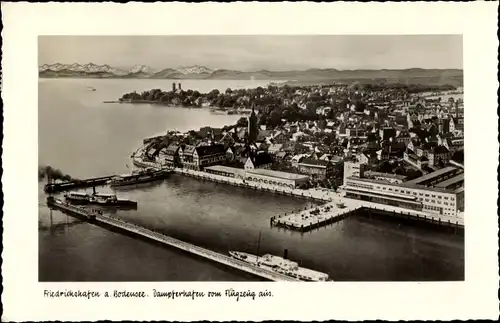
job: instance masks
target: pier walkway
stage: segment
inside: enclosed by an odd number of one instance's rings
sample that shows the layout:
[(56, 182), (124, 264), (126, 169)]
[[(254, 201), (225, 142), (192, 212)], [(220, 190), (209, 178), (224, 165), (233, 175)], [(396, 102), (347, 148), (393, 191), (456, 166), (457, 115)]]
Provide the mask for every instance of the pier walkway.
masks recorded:
[(343, 208), (338, 207), (335, 203), (330, 202), (326, 204), (312, 208), (306, 209), (296, 212), (279, 216), (273, 216), (271, 219), (271, 225), (273, 225), (303, 232), (311, 230), (340, 220), (350, 215), (350, 213), (362, 208), (362, 206), (356, 205)]
[(176, 239), (124, 221), (116, 218), (104, 215), (97, 215), (96, 221), (101, 222), (119, 229), (165, 244), (202, 257), (251, 274), (273, 281), (300, 281), (291, 277), (262, 268), (256, 267), (231, 257)]
[(77, 188), (82, 188), (96, 186), (100, 186), (105, 185), (107, 181), (114, 177), (115, 175), (99, 177), (81, 180), (74, 180), (65, 182), (53, 183), (46, 184), (44, 187), (45, 192), (52, 193), (69, 190)]
[(229, 177), (200, 171), (178, 168), (174, 168), (175, 173), (200, 179), (246, 188), (255, 190), (296, 197), (314, 200), (321, 202), (326, 202), (331, 201), (333, 195), (322, 190), (314, 189), (305, 190), (295, 188), (295, 189), (274, 185), (262, 183), (248, 182), (241, 178)]
[[(323, 205), (279, 216), (273, 216), (270, 221), (272, 225), (280, 226), (285, 228), (303, 232), (333, 223), (346, 217), (358, 210), (363, 209), (368, 209), (376, 211), (381, 211), (390, 215), (399, 216), (420, 220), (440, 225), (460, 228), (464, 228), (464, 220), (462, 216), (452, 217), (403, 208), (382, 204), (346, 198), (337, 193), (335, 197), (331, 197), (334, 201)], [(341, 203), (345, 207), (338, 207)]]
[(60, 200), (52, 198), (47, 202), (48, 206), (60, 209), (71, 215), (88, 220), (93, 223), (103, 225), (152, 240), (165, 244), (204, 258), (269, 280), (274, 281), (299, 281), (299, 280), (267, 269), (254, 266), (247, 263), (219, 253), (188, 243), (145, 228), (102, 213), (71, 205)]

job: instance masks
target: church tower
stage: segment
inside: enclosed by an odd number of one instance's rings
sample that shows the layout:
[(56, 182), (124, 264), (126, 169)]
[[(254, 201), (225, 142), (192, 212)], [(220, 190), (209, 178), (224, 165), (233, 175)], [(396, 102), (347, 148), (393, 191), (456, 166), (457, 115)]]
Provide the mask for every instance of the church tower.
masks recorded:
[(255, 113), (254, 106), (254, 104), (252, 104), (252, 111), (249, 117), (248, 118), (248, 139), (249, 143), (254, 143), (257, 139), (259, 127), (258, 124), (258, 119)]

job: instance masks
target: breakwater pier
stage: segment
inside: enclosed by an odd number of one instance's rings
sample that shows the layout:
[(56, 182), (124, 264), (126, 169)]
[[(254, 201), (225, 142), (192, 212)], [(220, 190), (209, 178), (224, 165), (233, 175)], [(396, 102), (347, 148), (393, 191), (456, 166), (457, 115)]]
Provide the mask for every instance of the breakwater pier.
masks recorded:
[(44, 186), (45, 192), (50, 193), (60, 192), (77, 188), (82, 188), (105, 185), (107, 181), (108, 181), (116, 175), (111, 175), (109, 176), (99, 177), (81, 180), (75, 180), (56, 183), (49, 183)]
[(304, 232), (330, 224), (345, 218), (355, 211), (359, 210), (362, 206), (355, 206), (340, 208), (334, 203), (328, 203), (320, 206), (284, 215), (271, 217), (270, 222), (271, 225), (276, 226), (283, 227), (287, 229)]
[(94, 221), (101, 212), (91, 209), (87, 209), (69, 204), (62, 201), (53, 197), (49, 196), (47, 199), (47, 205), (51, 208), (58, 209), (64, 212), (81, 219)]
[(247, 263), (219, 253), (182, 241), (148, 229), (102, 213), (70, 205), (62, 201), (49, 197), (46, 203), (51, 207), (57, 208), (70, 215), (89, 220), (94, 224), (112, 228), (114, 230), (148, 239), (187, 252), (232, 268), (240, 270), (271, 281), (298, 281), (300, 280), (263, 268), (254, 266)]

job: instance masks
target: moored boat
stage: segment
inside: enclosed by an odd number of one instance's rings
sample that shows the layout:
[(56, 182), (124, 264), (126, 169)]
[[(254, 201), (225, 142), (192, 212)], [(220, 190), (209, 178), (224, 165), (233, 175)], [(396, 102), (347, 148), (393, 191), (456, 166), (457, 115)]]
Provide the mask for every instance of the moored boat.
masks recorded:
[(258, 267), (263, 268), (304, 281), (315, 282), (322, 282), (329, 281), (329, 277), (328, 274), (301, 267), (296, 262), (280, 257), (268, 254), (262, 256), (258, 256), (243, 252), (233, 251), (229, 251), (230, 256), (236, 259), (240, 260)]
[(107, 182), (111, 186), (119, 186), (132, 185), (149, 182), (157, 180), (164, 179), (173, 171), (169, 169), (163, 169), (145, 168), (147, 169), (135, 170), (130, 174), (126, 174), (113, 177), (113, 178)]
[(112, 206), (133, 207), (137, 207), (137, 202), (131, 200), (118, 198), (115, 194), (110, 194), (96, 193), (95, 190), (93, 194), (89, 194), (85, 192), (69, 192), (64, 195), (67, 202), (69, 202), (72, 204), (80, 204), (84, 205), (87, 204), (91, 204), (105, 206)]
[(109, 194), (97, 193), (92, 195), (92, 202), (99, 205), (108, 206), (114, 206), (133, 207), (137, 207), (137, 202), (135, 201), (130, 200), (126, 199), (120, 199), (114, 194)]
[(91, 195), (86, 193), (87, 192), (69, 192), (64, 195), (64, 196), (66, 200), (67, 201), (73, 204), (86, 204), (90, 203), (91, 197)]

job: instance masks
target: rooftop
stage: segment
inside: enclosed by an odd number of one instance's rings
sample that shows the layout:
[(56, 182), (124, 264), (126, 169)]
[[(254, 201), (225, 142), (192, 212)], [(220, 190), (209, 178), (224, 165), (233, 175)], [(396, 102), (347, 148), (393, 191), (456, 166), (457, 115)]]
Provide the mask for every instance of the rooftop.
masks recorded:
[(398, 184), (385, 181), (363, 178), (352, 177), (348, 177), (347, 179), (352, 180), (362, 181), (370, 183), (377, 184), (389, 185), (397, 187), (406, 187), (408, 188), (424, 190), (437, 192), (444, 193), (454, 194), (454, 190), (450, 190), (436, 187), (428, 187), (421, 185), (413, 184), (409, 182), (400, 183)]
[(325, 160), (320, 160), (322, 159), (317, 160), (312, 158), (305, 158), (300, 161), (299, 165), (311, 166), (325, 168), (330, 164), (329, 161)]
[(299, 174), (284, 172), (265, 169), (254, 169), (252, 170), (247, 170), (246, 172), (248, 173), (267, 176), (272, 177), (278, 178), (295, 180), (300, 179), (304, 179), (309, 178), (308, 176)]
[(406, 176), (398, 174), (387, 173), (371, 171), (367, 171), (366, 173), (365, 171), (365, 175), (370, 176), (378, 176), (403, 180), (408, 176)]
[(217, 171), (219, 172), (232, 173), (234, 174), (243, 172), (243, 169), (232, 167), (225, 166), (219, 165), (213, 165), (215, 166), (209, 166), (204, 168), (207, 170)]
[(458, 175), (448, 179), (442, 182), (435, 185), (435, 187), (442, 188), (447, 188), (454, 185), (464, 181), (464, 173), (462, 173)]
[(409, 181), (405, 183), (410, 184), (422, 184), (422, 183), (431, 181), (441, 176), (446, 175), (453, 172), (457, 172), (459, 168), (451, 166), (449, 166), (438, 170)]

